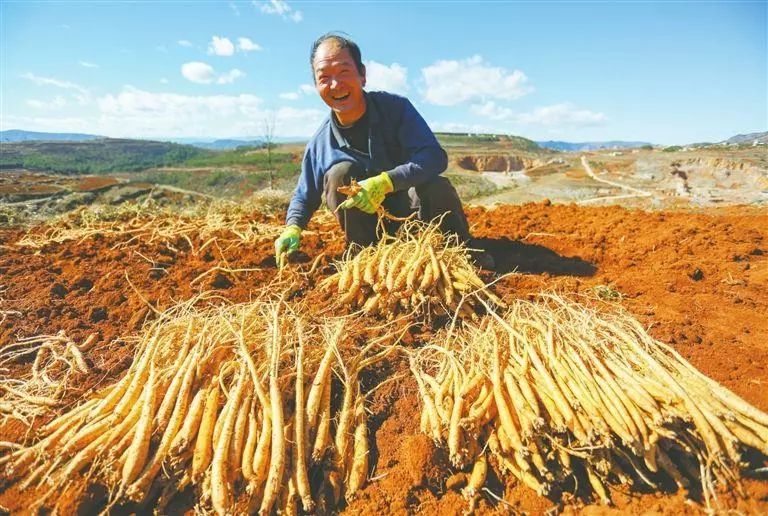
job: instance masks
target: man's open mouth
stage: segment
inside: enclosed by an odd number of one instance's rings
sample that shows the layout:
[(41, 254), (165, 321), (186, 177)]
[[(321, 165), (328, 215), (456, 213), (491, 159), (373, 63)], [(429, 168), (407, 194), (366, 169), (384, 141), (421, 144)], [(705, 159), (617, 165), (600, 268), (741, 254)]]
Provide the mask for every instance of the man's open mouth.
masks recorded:
[(332, 97), (333, 99), (337, 101), (341, 101), (345, 100), (349, 97), (349, 93), (346, 94), (341, 96), (336, 96)]

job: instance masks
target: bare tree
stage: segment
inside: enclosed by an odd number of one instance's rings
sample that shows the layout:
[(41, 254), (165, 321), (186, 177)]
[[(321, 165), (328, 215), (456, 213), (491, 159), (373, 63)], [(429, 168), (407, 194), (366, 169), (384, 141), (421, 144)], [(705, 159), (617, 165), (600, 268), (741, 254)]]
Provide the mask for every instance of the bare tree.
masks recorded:
[(269, 188), (273, 191), (275, 188), (275, 183), (274, 179), (275, 171), (272, 162), (272, 151), (274, 144), (274, 134), (276, 122), (276, 116), (274, 112), (270, 112), (264, 119), (264, 136), (263, 138), (266, 146), (267, 154), (267, 160), (269, 176)]

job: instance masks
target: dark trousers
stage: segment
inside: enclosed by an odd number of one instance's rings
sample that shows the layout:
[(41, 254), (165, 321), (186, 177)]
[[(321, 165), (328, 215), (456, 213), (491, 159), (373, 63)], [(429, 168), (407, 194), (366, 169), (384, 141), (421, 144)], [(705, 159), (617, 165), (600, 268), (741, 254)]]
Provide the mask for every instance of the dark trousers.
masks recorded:
[[(445, 233), (455, 233), (462, 242), (467, 242), (470, 237), (468, 223), (456, 190), (448, 179), (438, 175), (432, 179), (406, 191), (398, 191), (387, 195), (382, 204), (389, 213), (398, 217), (406, 217), (417, 211), (420, 220), (428, 222), (444, 214), (440, 228)], [(367, 246), (377, 242), (381, 235), (377, 233), (377, 224), (378, 218), (376, 214), (368, 214), (356, 208), (336, 210), (339, 204), (345, 200), (347, 196), (336, 191), (339, 186), (348, 185), (351, 179), (361, 180), (366, 177), (363, 168), (355, 162), (340, 162), (330, 168), (324, 176), (324, 196), (328, 207), (335, 215), (345, 233), (347, 244), (354, 243)], [(393, 235), (400, 224), (387, 219), (384, 224), (386, 232)]]

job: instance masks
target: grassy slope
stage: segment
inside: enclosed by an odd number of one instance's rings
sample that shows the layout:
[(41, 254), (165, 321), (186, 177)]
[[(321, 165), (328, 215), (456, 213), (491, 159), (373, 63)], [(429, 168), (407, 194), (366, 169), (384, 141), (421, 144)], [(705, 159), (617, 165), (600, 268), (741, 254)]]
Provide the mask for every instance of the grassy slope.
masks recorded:
[(0, 147), (0, 167), (5, 168), (16, 167), (32, 170), (67, 174), (90, 173), (106, 173), (143, 170), (147, 168), (177, 164), (190, 159), (203, 157), (211, 152), (194, 147), (165, 142), (119, 139), (103, 139), (83, 142), (55, 141), (46, 142), (40, 141), (16, 143), (3, 143)]
[[(1, 145), (0, 167), (17, 167), (40, 171), (67, 174), (123, 174), (127, 180), (169, 185), (230, 198), (237, 198), (268, 187), (270, 183), (270, 169), (274, 171), (274, 188), (292, 192), (296, 183), (303, 145), (291, 144), (273, 148), (271, 165), (265, 149), (246, 147), (223, 151), (213, 151), (180, 144), (139, 140), (103, 139), (89, 142), (27, 142)], [(450, 154), (458, 152), (512, 152), (536, 153), (547, 152), (523, 137), (499, 135), (473, 135), (437, 133), (438, 139)], [(456, 186), (462, 199), (466, 200), (493, 193), (496, 188), (490, 181), (471, 173), (466, 173), (451, 166), (445, 174)]]

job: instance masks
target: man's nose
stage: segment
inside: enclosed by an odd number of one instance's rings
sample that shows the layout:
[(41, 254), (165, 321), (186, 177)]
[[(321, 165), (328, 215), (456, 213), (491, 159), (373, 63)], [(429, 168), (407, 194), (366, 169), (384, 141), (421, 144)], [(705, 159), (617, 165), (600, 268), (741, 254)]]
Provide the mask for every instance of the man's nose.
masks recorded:
[(333, 89), (334, 89), (338, 86), (339, 82), (334, 78), (331, 78), (330, 84), (330, 88)]

